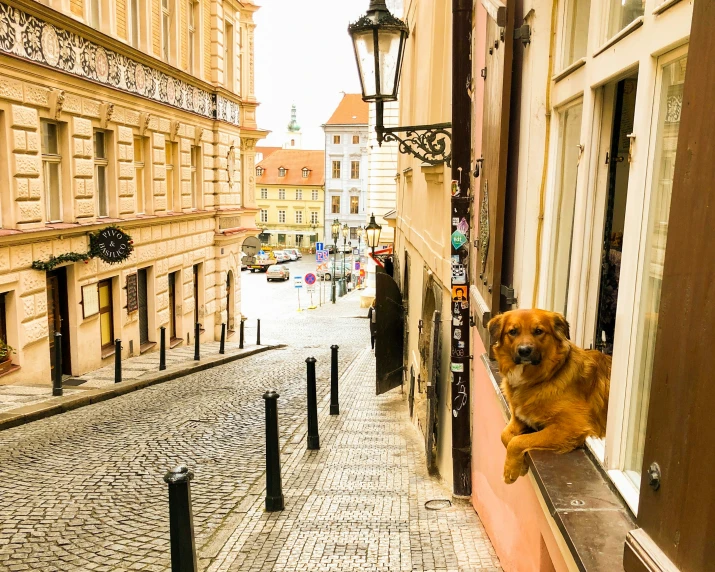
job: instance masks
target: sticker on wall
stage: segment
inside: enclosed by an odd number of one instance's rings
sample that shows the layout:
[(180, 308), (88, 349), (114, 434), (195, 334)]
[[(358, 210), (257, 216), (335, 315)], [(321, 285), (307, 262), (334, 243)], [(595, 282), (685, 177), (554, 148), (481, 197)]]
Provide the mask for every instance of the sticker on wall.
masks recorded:
[(466, 286), (452, 286), (452, 298), (453, 302), (457, 302), (462, 303), (467, 302), (467, 294), (468, 294)]
[(464, 364), (460, 363), (451, 363), (451, 371), (454, 372), (464, 372)]
[(451, 242), (455, 250), (457, 250), (466, 244), (467, 240), (466, 235), (458, 230), (455, 230), (451, 237)]
[(455, 329), (454, 332), (453, 336), (455, 340), (460, 340), (462, 336), (462, 331), (459, 329)]
[(457, 230), (466, 236), (467, 234), (468, 236), (469, 229), (469, 225), (466, 219), (466, 218), (463, 217), (457, 226)]
[(454, 316), (452, 321), (452, 325), (457, 327), (461, 327), (463, 324), (463, 317), (460, 312), (460, 314)]
[(457, 342), (457, 347), (460, 349), (464, 349), (465, 345), (465, 342), (461, 341)]
[(455, 227), (459, 224), (459, 219), (458, 217), (454, 217), (453, 219), (452, 217), (452, 226), (456, 226)]
[(453, 197), (459, 197), (461, 192), (461, 190), (459, 186), (458, 181), (454, 180), (451, 183), (451, 193)]
[(467, 280), (466, 269), (464, 265), (460, 263), (455, 264), (453, 263), (451, 267), (452, 271), (452, 284), (466, 284)]

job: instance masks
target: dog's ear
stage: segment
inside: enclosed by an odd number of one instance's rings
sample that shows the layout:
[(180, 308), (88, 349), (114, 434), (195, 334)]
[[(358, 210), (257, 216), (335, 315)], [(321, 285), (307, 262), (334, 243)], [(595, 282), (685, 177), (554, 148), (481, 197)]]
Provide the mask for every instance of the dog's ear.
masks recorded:
[(557, 337), (563, 341), (570, 340), (570, 327), (567, 321), (563, 315), (558, 313), (553, 313), (552, 318), (552, 326), (555, 333)]
[(488, 328), (492, 342), (496, 343), (500, 340), (504, 321), (504, 314), (500, 314), (491, 319), (488, 323)]

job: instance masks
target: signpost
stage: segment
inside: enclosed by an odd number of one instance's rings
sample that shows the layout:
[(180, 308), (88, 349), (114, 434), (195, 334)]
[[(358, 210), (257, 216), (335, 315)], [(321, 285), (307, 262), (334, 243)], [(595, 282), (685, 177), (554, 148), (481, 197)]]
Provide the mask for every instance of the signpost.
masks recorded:
[(298, 295), (298, 312), (302, 311), (300, 303), (300, 290), (302, 289), (303, 285), (303, 277), (301, 276), (295, 276), (294, 279), (294, 286), (297, 291)]
[(313, 295), (315, 291), (315, 284), (317, 279), (315, 274), (311, 273), (307, 273), (304, 278), (304, 281), (307, 286), (307, 291), (310, 296), (310, 304), (309, 309), (315, 309), (316, 307), (313, 302)]

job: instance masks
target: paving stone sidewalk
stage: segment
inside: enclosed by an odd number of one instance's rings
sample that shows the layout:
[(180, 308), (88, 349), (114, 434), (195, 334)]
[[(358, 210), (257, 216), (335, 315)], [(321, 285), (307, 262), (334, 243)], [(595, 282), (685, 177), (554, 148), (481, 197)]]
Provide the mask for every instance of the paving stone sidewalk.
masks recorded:
[(307, 451), (304, 431), (283, 449), (283, 487), (286, 509), (277, 513), (264, 513), (264, 480), (256, 483), (236, 513), (239, 518), (226, 523), (200, 550), (200, 569), (211, 572), (304, 570), (309, 571), (440, 571), (501, 570), (491, 543), (477, 515), (469, 503), (456, 501), (444, 510), (427, 510), (425, 502), (435, 499), (451, 499), (450, 491), (427, 473), (423, 443), (418, 432), (409, 422), (405, 397), (398, 389), (379, 397), (374, 396), (375, 378), (374, 356), (370, 350), (363, 350), (340, 380), (340, 416), (330, 416), (328, 396), (319, 403), (321, 451)]

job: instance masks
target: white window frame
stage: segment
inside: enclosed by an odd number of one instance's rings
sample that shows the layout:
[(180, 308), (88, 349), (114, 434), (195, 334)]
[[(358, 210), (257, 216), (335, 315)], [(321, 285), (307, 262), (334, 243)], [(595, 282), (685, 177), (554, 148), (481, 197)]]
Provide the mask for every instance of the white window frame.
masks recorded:
[(302, 189), (297, 189), (296, 192), (295, 199), (298, 200), (303, 200), (303, 193)]
[(311, 200), (314, 201), (318, 201), (319, 199), (319, 194), (318, 190), (312, 190), (311, 193)]
[(260, 212), (260, 222), (263, 223), (267, 223), (268, 221), (268, 209), (261, 209)]
[[(46, 124), (54, 124), (56, 128), (56, 136), (57, 154), (46, 153), (42, 152), (42, 159), (44, 191), (46, 205), (45, 207), (47, 223), (62, 222), (64, 217), (63, 198), (63, 180), (62, 157), (61, 139), (60, 130), (60, 124), (56, 122), (42, 120), (41, 125), (40, 137), (42, 140), (42, 127)], [(50, 188), (49, 164), (58, 164), (58, 175), (59, 187), (57, 191), (59, 202), (59, 219), (55, 220), (51, 219), (51, 196), (52, 190)]]
[[(108, 147), (109, 132), (102, 130), (94, 130), (93, 135), (94, 173), (94, 188), (96, 200), (95, 202), (97, 210), (96, 214), (98, 218), (105, 218), (110, 216), (110, 192)], [(103, 149), (103, 157), (97, 156), (96, 149), (96, 139), (98, 134), (102, 134)], [(103, 179), (105, 200), (104, 202), (105, 212), (102, 214), (102, 204), (100, 196), (100, 172), (103, 173)]]
[(268, 189), (266, 188), (261, 188), (260, 191), (260, 199), (265, 200), (269, 199), (268, 198)]
[(319, 212), (317, 211), (311, 211), (310, 214), (310, 224), (319, 224)]
[(303, 211), (301, 210), (296, 210), (295, 213), (295, 224), (303, 224)]
[(278, 210), (278, 223), (283, 224), (287, 223), (286, 222), (286, 210), (280, 209), (282, 210)]
[(286, 198), (286, 190), (284, 189), (279, 189), (278, 192), (278, 199), (281, 200), (285, 200)]

